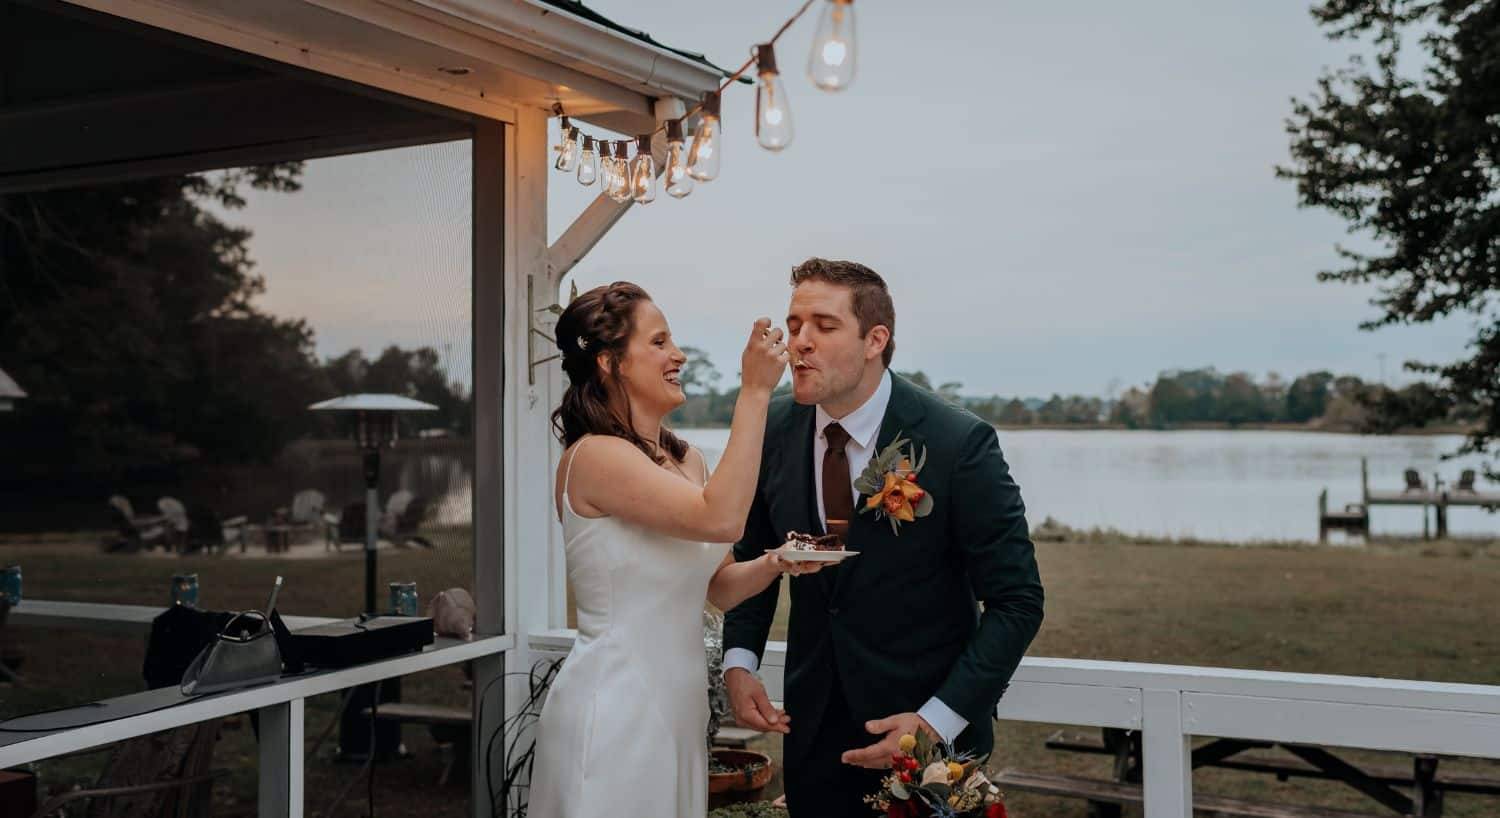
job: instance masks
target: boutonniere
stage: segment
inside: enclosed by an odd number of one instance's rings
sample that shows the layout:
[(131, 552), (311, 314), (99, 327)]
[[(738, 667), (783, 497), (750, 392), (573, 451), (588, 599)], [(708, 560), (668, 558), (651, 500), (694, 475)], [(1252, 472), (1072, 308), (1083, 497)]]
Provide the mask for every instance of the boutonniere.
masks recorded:
[(899, 535), (900, 523), (913, 521), (930, 513), (934, 503), (933, 498), (917, 482), (918, 476), (925, 463), (926, 447), (918, 454), (906, 446), (911, 442), (898, 434), (896, 439), (873, 457), (855, 483), (855, 488), (869, 497), (858, 513), (873, 511), (878, 519), (883, 517), (889, 520), (893, 533)]

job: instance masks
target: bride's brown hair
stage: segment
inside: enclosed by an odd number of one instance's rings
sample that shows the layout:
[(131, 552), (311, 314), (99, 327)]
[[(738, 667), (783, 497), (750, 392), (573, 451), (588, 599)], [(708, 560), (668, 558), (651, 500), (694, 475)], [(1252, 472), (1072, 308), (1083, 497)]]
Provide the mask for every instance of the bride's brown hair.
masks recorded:
[[(684, 461), (689, 446), (664, 426), (655, 445), (636, 432), (629, 420), (629, 397), (620, 378), (619, 366), (635, 328), (635, 312), (638, 304), (652, 300), (643, 288), (629, 282), (619, 281), (591, 289), (575, 298), (562, 313), (556, 326), (556, 339), (569, 382), (560, 404), (551, 417), (555, 432), (565, 448), (588, 434), (612, 435), (628, 440), (659, 464), (666, 462), (664, 452), (677, 462)], [(611, 397), (611, 388), (617, 390), (625, 405), (624, 416), (615, 410)], [(596, 358), (602, 352), (607, 354), (608, 372), (602, 371)]]

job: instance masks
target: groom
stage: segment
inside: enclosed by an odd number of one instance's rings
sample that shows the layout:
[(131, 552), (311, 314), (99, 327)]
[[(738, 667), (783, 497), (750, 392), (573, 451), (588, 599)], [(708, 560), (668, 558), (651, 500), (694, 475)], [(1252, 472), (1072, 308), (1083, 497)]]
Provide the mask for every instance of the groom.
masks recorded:
[[(791, 579), (784, 713), (774, 709), (756, 672), (777, 609), (780, 581), (726, 614), (724, 632), (726, 683), (737, 720), (749, 728), (783, 733), (786, 794), (791, 818), (866, 818), (874, 814), (862, 798), (875, 792), (901, 735), (921, 730), (978, 756), (993, 750), (992, 712), (1043, 619), (1043, 593), (1020, 497), (990, 425), (888, 371), (894, 348), (894, 306), (882, 277), (858, 263), (813, 258), (794, 268), (787, 334), (794, 361), (793, 397), (771, 403), (757, 492), (735, 557), (743, 562), (781, 544), (787, 531), (843, 533), (849, 549), (860, 553), (819, 572)], [(913, 465), (925, 447), (927, 457), (915, 481), (932, 500), (926, 514), (898, 525), (863, 509), (868, 498), (853, 486), (868, 462), (899, 437), (909, 439)], [(893, 499), (898, 516), (911, 516)]]

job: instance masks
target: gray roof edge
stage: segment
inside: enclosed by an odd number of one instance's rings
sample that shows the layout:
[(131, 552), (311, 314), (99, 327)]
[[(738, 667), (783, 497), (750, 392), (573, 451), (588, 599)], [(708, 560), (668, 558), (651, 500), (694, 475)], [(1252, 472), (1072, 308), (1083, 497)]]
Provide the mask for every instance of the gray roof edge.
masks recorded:
[(537, 55), (565, 67), (610, 75), (603, 78), (618, 85), (655, 96), (672, 96), (696, 101), (705, 91), (717, 88), (723, 72), (707, 63), (695, 61), (670, 49), (588, 19), (541, 0), (407, 0), (438, 12), (484, 28), (544, 53)]

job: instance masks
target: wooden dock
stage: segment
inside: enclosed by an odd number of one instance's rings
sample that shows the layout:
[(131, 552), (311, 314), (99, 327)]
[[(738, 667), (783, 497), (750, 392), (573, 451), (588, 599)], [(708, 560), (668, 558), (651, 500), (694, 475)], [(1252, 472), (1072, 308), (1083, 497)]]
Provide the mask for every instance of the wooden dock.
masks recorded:
[(1436, 537), (1440, 539), (1448, 536), (1447, 513), (1449, 508), (1460, 506), (1500, 508), (1500, 492), (1474, 489), (1472, 471), (1466, 473), (1458, 486), (1446, 488), (1438, 474), (1432, 475), (1432, 485), (1428, 486), (1412, 468), (1406, 472), (1407, 488), (1398, 491), (1382, 490), (1372, 491), (1369, 486), (1367, 459), (1361, 457), (1361, 487), (1362, 503), (1348, 503), (1343, 510), (1328, 511), (1326, 488), (1319, 494), (1319, 542), (1326, 542), (1328, 531), (1337, 530), (1369, 536), (1369, 509), (1375, 505), (1418, 506), (1423, 508), (1424, 538), (1429, 536), (1426, 508), (1430, 506), (1435, 509)]

